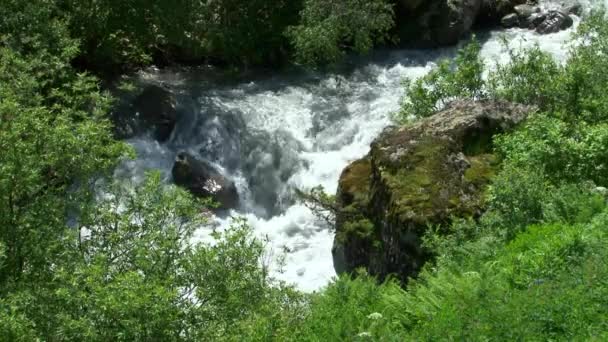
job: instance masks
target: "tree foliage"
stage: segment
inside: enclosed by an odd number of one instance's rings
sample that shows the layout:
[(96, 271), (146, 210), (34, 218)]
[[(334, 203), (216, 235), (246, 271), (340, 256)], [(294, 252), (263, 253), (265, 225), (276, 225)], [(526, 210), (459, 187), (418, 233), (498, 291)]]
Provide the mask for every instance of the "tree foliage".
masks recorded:
[(405, 122), (413, 118), (427, 117), (439, 110), (447, 103), (456, 99), (469, 98), (479, 99), (485, 96), (484, 82), (482, 76), (484, 69), (484, 64), (480, 56), (481, 46), (474, 38), (471, 42), (459, 51), (454, 61), (446, 59), (439, 62), (436, 67), (423, 77), (415, 80), (405, 79), (403, 83), (406, 94), (403, 98), (400, 110), (395, 114), (395, 118), (400, 121)]
[[(208, 228), (204, 214), (208, 202), (196, 200), (182, 190), (162, 183), (157, 173), (150, 174), (142, 185), (123, 184), (109, 181), (113, 168), (132, 151), (113, 138), (107, 112), (113, 99), (100, 90), (98, 79), (71, 66), (83, 60), (103, 68), (145, 64), (158, 55), (188, 53), (188, 59), (213, 56), (235, 63), (242, 56), (245, 63), (261, 62), (285, 47), (290, 38), (299, 61), (315, 63), (335, 62), (347, 51), (365, 52), (385, 38), (392, 21), (392, 9), (385, 1), (315, 1), (294, 2), (180, 1), (176, 2), (38, 0), (30, 2), (0, 0), (0, 139), (0, 337), (7, 341), (186, 341), (453, 340), (606, 340), (608, 309), (608, 249), (606, 193), (608, 156), (607, 88), (608, 24), (600, 12), (581, 24), (570, 58), (562, 66), (537, 49), (510, 52), (511, 61), (494, 69), (486, 79), (475, 41), (461, 51), (454, 62), (443, 62), (425, 78), (407, 83), (401, 119), (427, 116), (453, 98), (494, 98), (536, 105), (540, 110), (514, 132), (499, 136), (492, 143), (503, 164), (488, 192), (488, 210), (477, 220), (459, 220), (441, 231), (430, 229), (424, 243), (437, 256), (405, 289), (391, 279), (381, 285), (363, 273), (340, 277), (316, 294), (302, 294), (270, 277), (262, 240), (256, 239), (245, 221), (237, 219), (229, 229), (212, 231), (208, 241), (195, 241), (195, 231)], [(335, 199), (314, 188), (306, 197), (318, 209), (332, 209)]]
[(288, 28), (287, 34), (295, 50), (296, 61), (300, 63), (316, 65), (336, 62), (342, 59), (346, 51), (355, 51), (359, 53), (368, 53), (375, 44), (384, 42), (388, 37), (388, 31), (394, 26), (393, 11), (392, 5), (387, 0), (377, 0), (369, 1), (359, 0), (337, 1), (315, 0), (305, 0), (301, 14), (301, 22), (297, 25)]
[[(394, 26), (392, 5), (386, 0), (362, 1), (358, 0), (336, 1), (299, 0), (293, 1), (281, 0), (277, 1), (257, 0), (253, 1), (223, 0), (202, 1), (188, 0), (171, 1), (113, 0), (35, 0), (26, 4), (13, 0), (3, 0), (1, 11), (5, 20), (2, 40), (38, 50), (39, 46), (33, 46), (32, 42), (46, 45), (53, 56), (56, 47), (62, 46), (60, 40), (70, 40), (73, 44), (72, 58), (80, 66), (100, 72), (117, 72), (155, 63), (188, 62), (199, 63), (209, 61), (239, 66), (257, 64), (279, 64), (293, 55), (298, 63), (321, 64), (337, 62), (348, 52), (366, 53), (377, 43), (381, 43), (388, 37), (387, 32)], [(29, 39), (43, 35), (45, 39)]]

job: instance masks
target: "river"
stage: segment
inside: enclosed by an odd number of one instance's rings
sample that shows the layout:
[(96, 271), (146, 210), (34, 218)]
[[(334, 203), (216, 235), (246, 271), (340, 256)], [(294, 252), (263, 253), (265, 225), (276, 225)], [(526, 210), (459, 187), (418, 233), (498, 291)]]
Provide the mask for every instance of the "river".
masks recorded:
[[(137, 151), (137, 159), (123, 163), (116, 171), (116, 177), (140, 181), (147, 169), (160, 169), (167, 182), (171, 182), (171, 169), (176, 153), (185, 150), (212, 162), (237, 183), (242, 205), (230, 215), (246, 217), (257, 235), (267, 242), (267, 260), (273, 275), (306, 291), (317, 291), (335, 276), (331, 253), (333, 234), (328, 226), (317, 218), (304, 206), (294, 201), (293, 188), (305, 189), (321, 184), (329, 194), (335, 192), (340, 173), (348, 163), (365, 155), (369, 149), (369, 145), (382, 129), (391, 123), (390, 114), (398, 109), (403, 92), (401, 82), (405, 77), (416, 78), (428, 72), (439, 59), (455, 56), (456, 47), (431, 50), (400, 50), (378, 51), (364, 58), (351, 58), (338, 71), (325, 73), (297, 71), (273, 72), (257, 72), (237, 81), (208, 76), (214, 73), (210, 67), (156, 70), (152, 68), (141, 72), (136, 78), (143, 83), (162, 83), (174, 90), (178, 97), (181, 118), (168, 142), (161, 144), (146, 135), (127, 140)], [(512, 47), (539, 46), (562, 62), (567, 56), (567, 43), (573, 29), (543, 36), (521, 28), (477, 33), (482, 45), (482, 56), (488, 65), (509, 60), (501, 42), (503, 35)], [(210, 227), (202, 227), (195, 236), (195, 240), (209, 240)], [(214, 223), (224, 228), (230, 224), (230, 217), (217, 217)]]

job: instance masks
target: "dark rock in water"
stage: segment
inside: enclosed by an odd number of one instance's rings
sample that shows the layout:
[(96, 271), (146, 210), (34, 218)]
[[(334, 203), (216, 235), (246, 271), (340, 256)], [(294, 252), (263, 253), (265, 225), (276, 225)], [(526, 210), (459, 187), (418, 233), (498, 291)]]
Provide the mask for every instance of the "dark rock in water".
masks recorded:
[(540, 34), (546, 34), (555, 33), (568, 28), (573, 25), (573, 20), (568, 14), (558, 11), (550, 11), (544, 21), (536, 27), (536, 32)]
[(270, 132), (255, 129), (247, 126), (243, 117), (238, 111), (227, 111), (210, 101), (202, 104), (202, 109), (192, 109), (195, 114), (191, 120), (180, 120), (176, 128), (179, 133), (172, 140), (172, 146), (189, 146), (196, 149), (196, 153), (205, 160), (221, 166), (231, 175), (239, 171), (248, 184), (241, 190), (248, 200), (242, 204), (248, 205), (247, 209), (255, 212), (259, 217), (270, 217), (280, 213), (284, 208), (292, 203), (294, 199), (289, 187), (287, 180), (302, 167), (304, 161), (298, 157), (303, 148), (296, 139), (287, 132), (281, 130)]
[(360, 267), (366, 268), (369, 273), (382, 279), (392, 273), (405, 282), (407, 278), (416, 274), (429, 256), (422, 247), (421, 239), (430, 225), (447, 225), (452, 217), (477, 217), (484, 209), (484, 193), (491, 178), (499, 165), (497, 159), (492, 153), (492, 138), (494, 134), (510, 130), (526, 118), (533, 109), (529, 107), (505, 102), (490, 102), (456, 101), (433, 116), (402, 128), (388, 128), (373, 142), (368, 156), (349, 165), (341, 174), (337, 195), (336, 233), (333, 251), (336, 272), (351, 272)]
[(196, 196), (200, 197), (211, 198), (219, 204), (219, 209), (229, 209), (237, 207), (239, 200), (238, 192), (234, 183), (225, 177), (215, 168), (210, 163), (200, 160), (185, 152), (180, 152), (177, 156), (172, 172), (174, 183), (187, 189)]
[(153, 130), (154, 136), (157, 140), (162, 142), (167, 140), (171, 135), (177, 120), (176, 100), (172, 93), (167, 89), (157, 85), (151, 85), (146, 87), (140, 95), (135, 99), (134, 106), (140, 121), (144, 129), (149, 129)]
[(577, 3), (573, 5), (565, 6), (561, 11), (561, 12), (574, 15), (579, 16), (582, 14), (582, 5), (578, 3)]
[(506, 28), (510, 28), (515, 27), (519, 25), (519, 18), (517, 14), (516, 13), (512, 13), (505, 16), (501, 19), (501, 25)]

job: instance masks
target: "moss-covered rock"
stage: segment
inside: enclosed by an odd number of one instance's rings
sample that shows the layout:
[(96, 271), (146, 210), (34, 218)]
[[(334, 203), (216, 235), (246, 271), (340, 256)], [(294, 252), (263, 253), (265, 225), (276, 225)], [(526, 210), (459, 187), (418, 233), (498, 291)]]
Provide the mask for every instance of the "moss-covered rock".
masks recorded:
[(417, 272), (428, 256), (421, 246), (421, 238), (430, 225), (447, 225), (453, 217), (476, 217), (483, 211), (485, 190), (499, 163), (492, 153), (492, 135), (507, 131), (526, 118), (531, 108), (504, 102), (482, 102), (462, 101), (452, 103), (445, 109), (426, 119), (401, 128), (389, 127), (373, 142), (368, 156), (351, 164), (342, 172), (337, 195), (338, 213), (336, 219), (336, 237), (334, 245), (334, 262), (338, 272), (348, 272), (360, 267), (366, 267), (370, 273), (383, 278), (389, 274), (394, 274), (404, 281)]

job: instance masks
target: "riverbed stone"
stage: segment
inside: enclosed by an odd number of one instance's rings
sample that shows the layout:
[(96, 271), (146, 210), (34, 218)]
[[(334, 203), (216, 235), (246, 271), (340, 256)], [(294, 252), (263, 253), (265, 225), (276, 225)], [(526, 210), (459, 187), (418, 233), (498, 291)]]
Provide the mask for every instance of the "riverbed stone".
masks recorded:
[(533, 30), (535, 30), (541, 23), (545, 21), (547, 14), (545, 13), (535, 13), (530, 16), (524, 20), (521, 21), (522, 27), (523, 28), (527, 28)]

